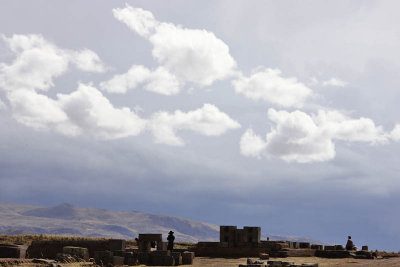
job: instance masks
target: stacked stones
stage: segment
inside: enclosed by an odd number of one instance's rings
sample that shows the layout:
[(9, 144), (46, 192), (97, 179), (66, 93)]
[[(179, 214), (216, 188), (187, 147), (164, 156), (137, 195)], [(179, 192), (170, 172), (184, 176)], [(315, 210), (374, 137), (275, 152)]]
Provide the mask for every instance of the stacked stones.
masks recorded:
[[(140, 264), (162, 266), (175, 266), (185, 264), (193, 264), (194, 254), (195, 253), (186, 251), (182, 253), (173, 251), (173, 252), (166, 250), (167, 243), (162, 241), (162, 234), (139, 234), (139, 244), (138, 261)], [(151, 252), (151, 243), (153, 242), (157, 244), (157, 250)]]
[(27, 246), (10, 244), (0, 244), (0, 258), (15, 258), (24, 259), (26, 256)]

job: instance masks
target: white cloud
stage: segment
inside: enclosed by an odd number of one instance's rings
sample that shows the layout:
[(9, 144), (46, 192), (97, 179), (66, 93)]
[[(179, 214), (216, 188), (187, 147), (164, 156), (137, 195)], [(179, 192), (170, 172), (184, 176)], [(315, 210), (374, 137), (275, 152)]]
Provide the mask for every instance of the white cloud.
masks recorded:
[(78, 52), (76, 51), (61, 49), (46, 40), (40, 35), (14, 35), (8, 38), (2, 34), (1, 38), (10, 49), (16, 56), (15, 60), (10, 64), (0, 63), (0, 87), (7, 91), (23, 89), (38, 90), (46, 90), (53, 86), (53, 79), (66, 72), (70, 63), (75, 64), (79, 70), (98, 72), (102, 72), (106, 69), (96, 53), (86, 49)]
[(389, 135), (391, 139), (397, 142), (399, 142), (400, 140), (400, 124), (396, 124), (394, 128), (390, 133)]
[(141, 36), (145, 37), (149, 37), (159, 23), (154, 17), (152, 13), (141, 8), (134, 8), (126, 4), (126, 8), (117, 8), (113, 9), (113, 13), (114, 17), (123, 22), (131, 29), (137, 33)]
[(4, 102), (1, 98), (0, 101), (0, 110), (6, 110), (7, 108), (6, 102), (5, 104)]
[(169, 95), (177, 94), (180, 90), (181, 85), (177, 78), (163, 67), (159, 67), (153, 71), (150, 70), (143, 66), (139, 65), (133, 65), (125, 74), (116, 75), (111, 79), (107, 81), (100, 83), (100, 86), (102, 90), (112, 93), (126, 93), (128, 89), (133, 89), (137, 87), (141, 84), (145, 84), (144, 88), (149, 91), (155, 92), (160, 94)]
[(244, 95), (245, 97), (256, 100), (263, 100), (272, 104), (285, 107), (301, 107), (307, 99), (312, 95), (312, 91), (302, 83), (298, 82), (296, 78), (285, 78), (281, 77), (281, 71), (276, 69), (261, 69), (259, 68), (254, 71), (250, 77), (241, 76), (232, 82), (236, 92)]
[(184, 144), (183, 140), (175, 134), (177, 130), (190, 130), (203, 135), (210, 136), (218, 136), (224, 133), (230, 129), (235, 129), (240, 127), (240, 124), (232, 119), (226, 114), (222, 112), (216, 107), (210, 104), (205, 104), (203, 107), (193, 111), (185, 112), (178, 110), (171, 114), (163, 111), (153, 114), (149, 126), (157, 143), (161, 143), (170, 145), (181, 146)]
[(322, 83), (323, 86), (329, 86), (344, 87), (348, 85), (349, 84), (345, 81), (341, 80), (337, 78), (332, 78), (328, 80), (323, 82)]
[(58, 94), (59, 104), (62, 109), (67, 114), (70, 121), (91, 135), (101, 139), (113, 139), (131, 136), (135, 136), (139, 134), (145, 129), (146, 121), (140, 118), (127, 107), (116, 108), (111, 104), (107, 98), (103, 96), (99, 90), (91, 86), (80, 84), (76, 91), (68, 95)]
[(145, 129), (146, 121), (140, 118), (128, 108), (116, 108), (95, 88), (88, 85), (80, 84), (77, 90), (69, 94), (57, 94), (57, 100), (52, 99), (45, 95), (37, 93), (31, 90), (15, 90), (7, 93), (12, 109), (14, 118), (19, 122), (23, 124), (38, 130), (54, 130), (64, 135), (73, 136), (85, 134), (101, 139), (113, 139), (137, 135)]
[(80, 129), (74, 125), (70, 123), (67, 115), (60, 107), (58, 102), (44, 95), (36, 93), (35, 91), (23, 89), (8, 91), (7, 96), (12, 110), (13, 116), (17, 121), (25, 125), (33, 128), (37, 130), (54, 130), (66, 135), (74, 136), (80, 134)]
[(240, 143), (241, 153), (246, 156), (260, 156), (264, 153), (279, 157), (288, 162), (294, 161), (302, 163), (311, 162), (326, 161), (335, 158), (335, 149), (334, 140), (342, 140), (352, 142), (356, 141), (361, 142), (367, 142), (371, 144), (383, 143), (387, 143), (387, 135), (383, 130), (381, 126), (376, 126), (372, 120), (367, 118), (352, 119), (337, 111), (325, 111), (321, 110), (315, 115), (309, 115), (301, 111), (288, 112), (286, 111), (277, 111), (274, 109), (268, 109), (268, 117), (275, 125), (266, 136), (265, 140), (254, 134), (252, 130), (247, 130), (243, 136)]
[(265, 149), (267, 145), (267, 144), (261, 137), (256, 135), (253, 131), (252, 129), (247, 129), (245, 133), (242, 136), (240, 142), (240, 150), (243, 155), (246, 156), (260, 157), (260, 156)]
[[(175, 76), (183, 84), (189, 82), (201, 86), (208, 86), (217, 80), (222, 80), (227, 78), (234, 74), (236, 67), (236, 63), (229, 52), (229, 47), (212, 33), (205, 30), (183, 28), (182, 26), (170, 23), (158, 22), (154, 17), (151, 12), (138, 8), (134, 8), (128, 5), (124, 8), (118, 8), (113, 10), (114, 17), (125, 23), (129, 28), (148, 40), (153, 46), (152, 55), (165, 70)], [(161, 92), (157, 88), (156, 92)]]
[(105, 66), (104, 65), (98, 55), (94, 52), (90, 50), (86, 49), (83, 50), (78, 52), (74, 52), (69, 55), (71, 55), (71, 59), (70, 59), (77, 67), (79, 69), (83, 71), (92, 72), (105, 72), (106, 70)]

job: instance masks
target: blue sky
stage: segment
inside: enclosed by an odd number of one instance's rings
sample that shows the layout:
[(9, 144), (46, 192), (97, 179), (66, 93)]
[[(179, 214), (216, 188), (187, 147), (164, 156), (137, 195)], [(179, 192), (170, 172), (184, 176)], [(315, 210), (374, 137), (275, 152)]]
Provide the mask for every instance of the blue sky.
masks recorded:
[(398, 100), (400, 96), (399, 59), (400, 33), (396, 1), (144, 1), (47, 1), (29, 2), (1, 1), (0, 6), (0, 121), (0, 200), (51, 206), (64, 202), (77, 205), (170, 214), (218, 224), (257, 225), (266, 233), (304, 236), (332, 243), (343, 243), (350, 234), (358, 246), (367, 244), (372, 248), (397, 250), (400, 237), (398, 206), (400, 187), (398, 178), (400, 127)]

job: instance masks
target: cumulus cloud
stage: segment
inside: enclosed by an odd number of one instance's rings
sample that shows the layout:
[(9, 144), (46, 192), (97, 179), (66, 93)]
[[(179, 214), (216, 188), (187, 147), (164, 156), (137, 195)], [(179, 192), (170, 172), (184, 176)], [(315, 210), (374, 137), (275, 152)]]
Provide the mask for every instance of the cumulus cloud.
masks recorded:
[(236, 92), (242, 94), (246, 97), (255, 100), (262, 100), (283, 107), (301, 107), (312, 94), (312, 91), (308, 87), (301, 83), (295, 78), (285, 78), (281, 77), (281, 71), (276, 69), (271, 69), (257, 68), (248, 78), (242, 75), (232, 82)]
[[(126, 5), (126, 7), (113, 9), (114, 17), (124, 23), (132, 30), (149, 41), (153, 45), (152, 53), (153, 57), (160, 65), (160, 72), (150, 76), (146, 79), (147, 85), (147, 89), (158, 93), (168, 95), (179, 92), (179, 84), (183, 86), (186, 83), (192, 83), (199, 86), (209, 86), (217, 80), (222, 80), (231, 76), (235, 73), (236, 65), (235, 61), (229, 52), (229, 47), (212, 33), (205, 30), (184, 28), (182, 26), (164, 22), (158, 22), (151, 12)], [(120, 76), (125, 77), (130, 76), (129, 72), (122, 75), (117, 75), (109, 81), (103, 84), (104, 88), (111, 92), (123, 92), (127, 91), (121, 87), (115, 90), (111, 89), (107, 85), (115, 82), (115, 80), (125, 80)], [(159, 86), (160, 82), (166, 80), (171, 84), (163, 89)], [(171, 85), (174, 85), (173, 90)], [(126, 86), (123, 88), (130, 88)]]
[(140, 118), (128, 108), (116, 108), (103, 96), (99, 90), (89, 85), (80, 84), (77, 90), (69, 94), (57, 94), (57, 99), (52, 99), (45, 95), (36, 93), (35, 91), (21, 89), (8, 92), (8, 98), (12, 108), (14, 118), (21, 123), (39, 130), (54, 130), (62, 134), (70, 136), (74, 136), (82, 134), (87, 134), (100, 139), (113, 139), (137, 135), (145, 129), (146, 121)]
[(347, 86), (348, 83), (345, 81), (341, 80), (337, 78), (332, 78), (328, 80), (323, 82), (322, 83), (323, 86), (330, 86), (343, 87)]
[(47, 90), (54, 85), (52, 80), (67, 71), (69, 64), (74, 64), (78, 69), (93, 72), (102, 72), (106, 69), (97, 54), (90, 50), (74, 51), (59, 48), (46, 40), (40, 35), (30, 34), (32, 35), (15, 35), (9, 38), (1, 34), (2, 40), (16, 56), (15, 60), (10, 64), (0, 63), (0, 87), (7, 91), (22, 89), (39, 90)]
[(180, 91), (181, 85), (178, 79), (166, 69), (163, 67), (159, 67), (152, 71), (145, 67), (140, 65), (133, 65), (129, 70), (129, 71), (123, 74), (116, 75), (111, 79), (107, 81), (100, 83), (101, 89), (110, 93), (126, 93), (129, 89), (133, 89), (141, 84), (145, 84), (144, 88), (149, 91), (155, 92), (160, 94), (169, 95), (177, 94)]
[(400, 124), (396, 124), (394, 128), (390, 133), (389, 135), (391, 139), (397, 142), (399, 142), (400, 140)]
[(271, 155), (279, 157), (284, 160), (289, 162), (293, 161), (303, 163), (325, 161), (335, 158), (335, 147), (334, 140), (342, 140), (352, 142), (366, 142), (372, 144), (380, 144), (388, 142), (388, 137), (381, 126), (376, 126), (372, 120), (367, 118), (352, 119), (338, 111), (327, 111), (321, 110), (316, 114), (309, 115), (301, 111), (286, 112), (288, 111), (277, 111), (274, 109), (268, 109), (268, 117), (275, 125), (266, 136), (265, 139), (254, 134), (252, 130), (248, 129), (242, 137), (240, 143), (241, 153), (246, 156), (254, 156), (259, 157), (263, 155)]
[(175, 134), (177, 130), (190, 130), (206, 136), (218, 136), (231, 129), (235, 129), (240, 127), (240, 124), (232, 119), (225, 113), (221, 112), (217, 107), (211, 104), (206, 104), (201, 108), (184, 113), (182, 110), (178, 110), (171, 114), (164, 111), (158, 112), (153, 115), (149, 123), (149, 127), (152, 132), (156, 142), (170, 145), (181, 146), (184, 144), (183, 140)]

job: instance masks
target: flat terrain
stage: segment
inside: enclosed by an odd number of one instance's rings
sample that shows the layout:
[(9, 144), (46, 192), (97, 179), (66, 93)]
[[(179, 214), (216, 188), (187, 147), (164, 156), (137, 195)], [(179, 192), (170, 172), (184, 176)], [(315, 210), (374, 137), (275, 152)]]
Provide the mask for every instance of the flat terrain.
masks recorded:
[[(400, 257), (384, 259), (366, 260), (348, 259), (350, 258), (342, 259), (329, 259), (313, 257), (290, 257), (288, 258), (274, 258), (270, 260), (275, 260), (288, 261), (298, 263), (305, 263), (310, 262), (319, 264), (319, 267), (344, 266), (344, 267), (348, 266), (352, 267), (363, 266), (375, 266), (400, 267)], [(246, 263), (247, 258), (228, 259), (222, 258), (218, 258), (196, 257), (193, 265), (181, 265), (183, 266), (202, 267), (206, 266), (215, 267), (236, 267), (240, 264)], [(15, 266), (24, 267), (43, 266), (47, 266), (44, 264), (35, 264), (30, 262), (30, 260), (1, 259), (0, 259), (0, 266), (2, 267)], [(84, 267), (95, 266), (90, 263), (74, 263), (72, 264), (60, 264), (61, 266), (66, 267)]]
[[(353, 259), (349, 258), (343, 259), (330, 259), (314, 257), (289, 257), (287, 258), (272, 258), (269, 260), (275, 260), (292, 262), (297, 263), (318, 263), (319, 267), (344, 266), (388, 266), (386, 267), (393, 266), (400, 266), (400, 257), (386, 259), (364, 260)], [(247, 259), (248, 258), (232, 259), (210, 258), (201, 257), (197, 257), (194, 262), (193, 267), (207, 266), (214, 267), (238, 267), (239, 264), (245, 264)]]

